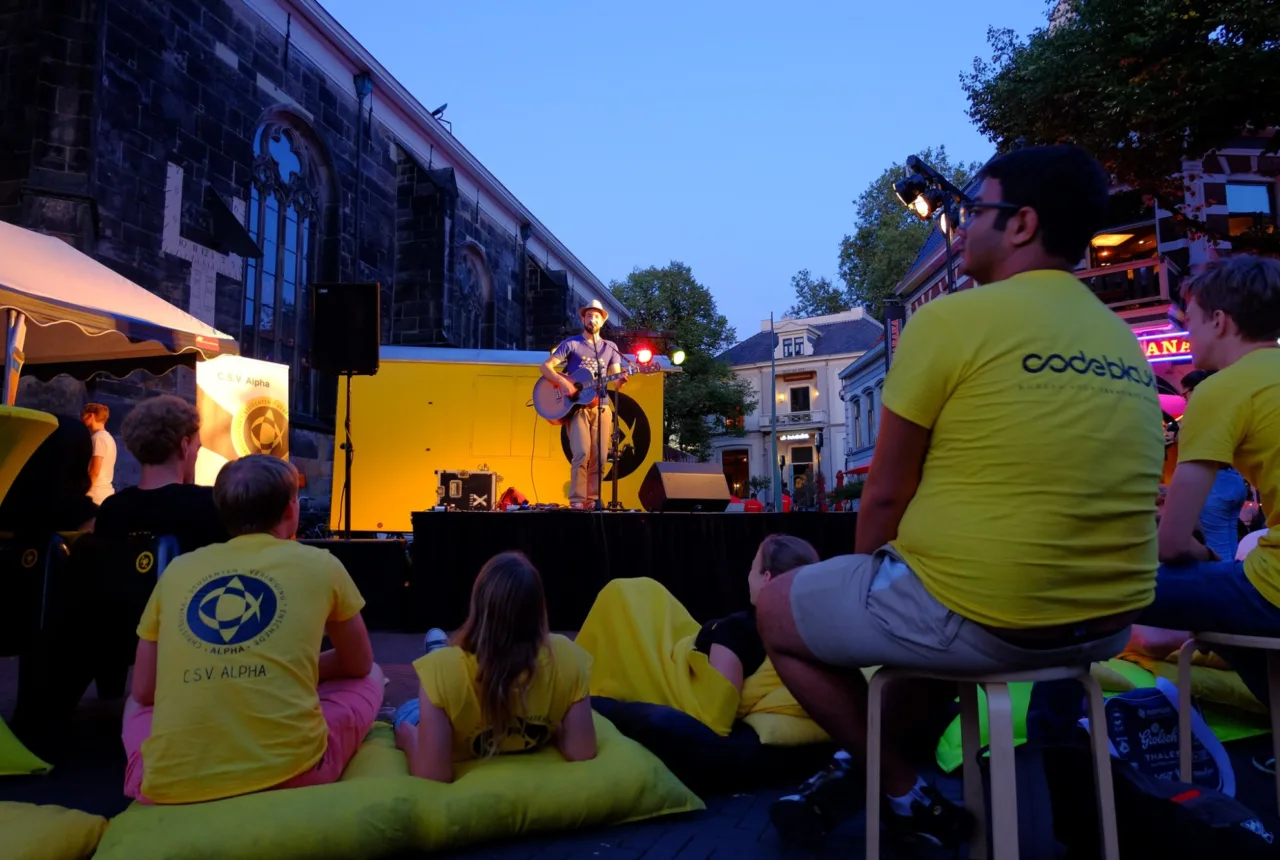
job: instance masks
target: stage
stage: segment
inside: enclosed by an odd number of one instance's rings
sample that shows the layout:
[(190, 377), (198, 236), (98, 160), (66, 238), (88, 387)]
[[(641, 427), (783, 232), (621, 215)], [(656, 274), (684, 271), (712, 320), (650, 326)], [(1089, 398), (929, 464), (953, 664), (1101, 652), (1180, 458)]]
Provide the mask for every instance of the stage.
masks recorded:
[(413, 513), (412, 570), (399, 624), (407, 629), (456, 628), (466, 617), (472, 583), (484, 561), (505, 550), (523, 550), (540, 570), (547, 593), (550, 626), (556, 630), (578, 630), (600, 589), (611, 579), (648, 576), (664, 584), (700, 622), (748, 607), (747, 574), (759, 543), (770, 533), (783, 532), (811, 541), (822, 557), (854, 552), (855, 513), (589, 513), (569, 511), (485, 512), (424, 512)]

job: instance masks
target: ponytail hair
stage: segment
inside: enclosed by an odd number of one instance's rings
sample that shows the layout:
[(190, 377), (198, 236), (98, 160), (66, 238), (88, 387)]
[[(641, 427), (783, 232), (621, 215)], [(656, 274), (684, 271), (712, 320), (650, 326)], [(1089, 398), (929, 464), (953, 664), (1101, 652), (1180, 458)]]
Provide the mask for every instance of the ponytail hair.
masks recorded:
[(544, 589), (539, 573), (526, 556), (519, 552), (506, 552), (492, 557), (482, 568), (473, 586), (469, 616), (454, 638), (454, 643), (477, 658), (477, 681), (483, 721), (486, 725), (484, 756), (497, 754), (508, 730), (520, 715), (515, 699), (522, 701), (537, 666), (539, 652), (550, 638)]

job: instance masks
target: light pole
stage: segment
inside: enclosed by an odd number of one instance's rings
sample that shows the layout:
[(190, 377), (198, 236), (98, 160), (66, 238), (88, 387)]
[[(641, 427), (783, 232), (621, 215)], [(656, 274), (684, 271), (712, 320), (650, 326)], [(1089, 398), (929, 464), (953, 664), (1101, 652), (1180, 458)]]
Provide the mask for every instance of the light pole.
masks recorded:
[(781, 472), (778, 459), (777, 436), (778, 431), (777, 422), (777, 409), (776, 360), (777, 342), (774, 330), (774, 317), (771, 311), (770, 322), (771, 344), (771, 388), (770, 392), (771, 414), (771, 500), (775, 512), (780, 512), (782, 508), (780, 492), (781, 484)]

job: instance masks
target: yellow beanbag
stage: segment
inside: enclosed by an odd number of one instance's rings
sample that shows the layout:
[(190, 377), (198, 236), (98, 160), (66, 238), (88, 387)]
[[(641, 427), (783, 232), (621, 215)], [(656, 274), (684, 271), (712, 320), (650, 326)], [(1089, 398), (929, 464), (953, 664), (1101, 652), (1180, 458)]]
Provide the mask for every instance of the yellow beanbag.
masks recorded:
[(105, 818), (80, 811), (52, 805), (39, 805), (16, 802), (0, 802), (0, 855), (9, 860), (81, 860), (92, 856), (108, 824)]
[(52, 769), (50, 765), (31, 753), (18, 739), (0, 718), (0, 776), (37, 774), (47, 772)]
[(201, 804), (147, 807), (136, 803), (112, 821), (94, 860), (235, 860), (239, 858), (376, 858), (414, 851), (435, 852), (530, 832), (553, 831), (629, 822), (661, 815), (705, 809), (704, 804), (643, 747), (620, 734), (609, 721), (595, 714), (599, 754), (590, 762), (566, 763), (555, 748), (458, 764), (456, 782), (446, 785), (408, 776), (405, 758), (395, 747), (390, 726), (376, 724), (340, 782), (330, 785), (265, 792)]

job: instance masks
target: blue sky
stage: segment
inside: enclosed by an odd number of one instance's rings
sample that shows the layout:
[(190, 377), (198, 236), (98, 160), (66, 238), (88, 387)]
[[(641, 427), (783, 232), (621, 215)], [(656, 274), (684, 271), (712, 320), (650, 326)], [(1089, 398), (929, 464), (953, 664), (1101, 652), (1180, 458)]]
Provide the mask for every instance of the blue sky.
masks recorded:
[(782, 3), (650, 0), (633, 4), (555, 0), (524, 2), (389, 0), (322, 0), (331, 13), (430, 109), (446, 102), (455, 135), (604, 282), (622, 278), (634, 268), (682, 260), (710, 289), (741, 340), (754, 332), (771, 310), (781, 315), (792, 300), (790, 276), (803, 267), (836, 279), (839, 240), (852, 229), (855, 197), (889, 164), (928, 145), (945, 144), (953, 158), (984, 161), (992, 147), (970, 124), (958, 75), (987, 54), (987, 26), (1011, 27), (1023, 35), (1046, 21), (1042, 0), (973, 0), (969, 2), (858, 0)]

